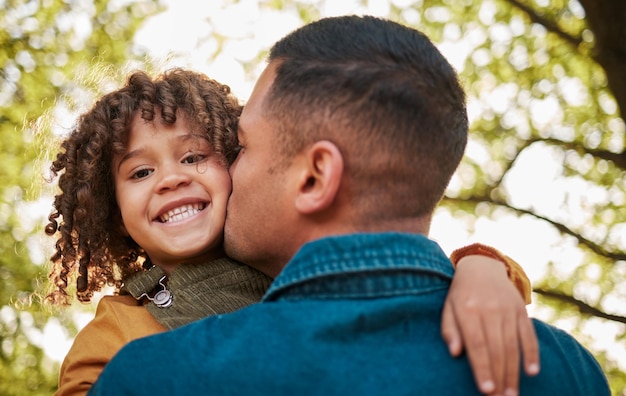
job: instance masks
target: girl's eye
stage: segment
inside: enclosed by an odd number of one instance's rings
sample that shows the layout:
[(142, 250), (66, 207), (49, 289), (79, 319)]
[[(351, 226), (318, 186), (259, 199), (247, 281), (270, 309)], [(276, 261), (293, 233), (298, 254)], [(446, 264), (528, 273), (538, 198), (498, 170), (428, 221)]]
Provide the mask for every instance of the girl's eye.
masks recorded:
[(187, 156), (182, 160), (182, 163), (189, 164), (196, 163), (201, 161), (207, 157), (205, 155), (201, 154), (194, 153)]
[(142, 169), (140, 169), (135, 172), (131, 175), (131, 178), (135, 179), (139, 179), (144, 178), (150, 175), (153, 171), (153, 170), (146, 168)]

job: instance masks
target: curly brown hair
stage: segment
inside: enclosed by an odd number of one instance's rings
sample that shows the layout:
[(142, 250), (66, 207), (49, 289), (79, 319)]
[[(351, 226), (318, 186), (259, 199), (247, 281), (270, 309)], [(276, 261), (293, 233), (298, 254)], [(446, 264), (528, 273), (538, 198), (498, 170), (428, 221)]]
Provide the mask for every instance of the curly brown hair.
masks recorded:
[(114, 156), (125, 151), (132, 118), (137, 111), (145, 121), (153, 121), (158, 110), (163, 123), (174, 124), (178, 115), (183, 115), (192, 128), (199, 130), (227, 166), (235, 159), (237, 143), (236, 131), (241, 107), (228, 86), (219, 83), (202, 74), (182, 69), (172, 69), (154, 78), (140, 71), (131, 74), (123, 87), (100, 98), (90, 110), (80, 116), (76, 125), (61, 144), (61, 149), (51, 166), (53, 177), (58, 178), (59, 194), (55, 196), (53, 212), (49, 215), (45, 233), (51, 236), (57, 235), (56, 251), (51, 258), (52, 268), (49, 276), (53, 289), (46, 297), (46, 301), (59, 305), (69, 305), (68, 282), (76, 277), (76, 297), (83, 302), (89, 302), (94, 294), (106, 285), (113, 286), (118, 292), (124, 278), (148, 265), (149, 260), (144, 250), (133, 240), (122, 232), (120, 212), (116, 202), (111, 165)]

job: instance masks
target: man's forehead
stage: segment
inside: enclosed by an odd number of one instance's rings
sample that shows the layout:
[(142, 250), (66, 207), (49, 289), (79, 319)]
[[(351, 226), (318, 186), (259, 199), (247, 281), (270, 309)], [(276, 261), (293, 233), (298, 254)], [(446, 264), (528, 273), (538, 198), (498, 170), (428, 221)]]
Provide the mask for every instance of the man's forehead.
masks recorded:
[(262, 106), (263, 102), (268, 95), (274, 81), (276, 74), (276, 69), (278, 65), (276, 61), (273, 61), (268, 64), (259, 77), (254, 87), (250, 97), (244, 108), (244, 112), (246, 108), (251, 107), (257, 110)]
[(257, 124), (261, 122), (263, 114), (263, 108), (264, 102), (269, 94), (275, 75), (275, 70), (277, 66), (276, 62), (270, 62), (261, 74), (257, 81), (248, 101), (245, 105), (242, 112), (239, 123), (239, 128), (238, 132), (240, 136), (244, 135), (252, 130)]

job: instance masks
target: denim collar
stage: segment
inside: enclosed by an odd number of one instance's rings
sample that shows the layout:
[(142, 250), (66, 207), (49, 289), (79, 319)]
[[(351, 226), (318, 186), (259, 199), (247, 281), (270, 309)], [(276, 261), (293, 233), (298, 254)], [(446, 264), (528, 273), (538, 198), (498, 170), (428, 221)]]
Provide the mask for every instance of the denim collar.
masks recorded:
[(449, 260), (437, 243), (420, 234), (390, 233), (363, 233), (328, 237), (310, 242), (303, 246), (275, 279), (263, 300), (271, 301), (287, 296), (292, 299), (305, 299), (314, 296), (319, 298), (370, 297), (421, 293), (437, 288), (449, 286), (454, 270)]

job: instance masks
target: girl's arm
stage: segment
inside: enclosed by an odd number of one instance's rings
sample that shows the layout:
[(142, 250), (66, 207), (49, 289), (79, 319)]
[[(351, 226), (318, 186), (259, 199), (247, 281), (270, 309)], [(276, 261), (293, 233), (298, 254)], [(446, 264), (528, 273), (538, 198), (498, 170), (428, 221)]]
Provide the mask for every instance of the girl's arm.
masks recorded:
[(453, 356), (458, 356), (465, 350), (468, 356), (476, 380), (480, 390), (486, 394), (495, 394), (514, 395), (518, 394), (520, 353), (523, 357), (526, 374), (535, 375), (539, 370), (539, 356), (538, 345), (533, 325), (525, 310), (525, 304), (530, 302), (531, 289), (529, 280), (522, 268), (513, 260), (491, 247), (479, 244), (473, 244), (457, 250), (450, 257), (455, 265), (456, 272), (443, 309), (442, 334)]
[(105, 296), (99, 302), (95, 316), (77, 335), (72, 346), (62, 364), (59, 377), (59, 386), (54, 396), (74, 396), (85, 395), (110, 359), (127, 343), (138, 338), (167, 330), (153, 318), (144, 306), (140, 306), (132, 296), (125, 296)]

